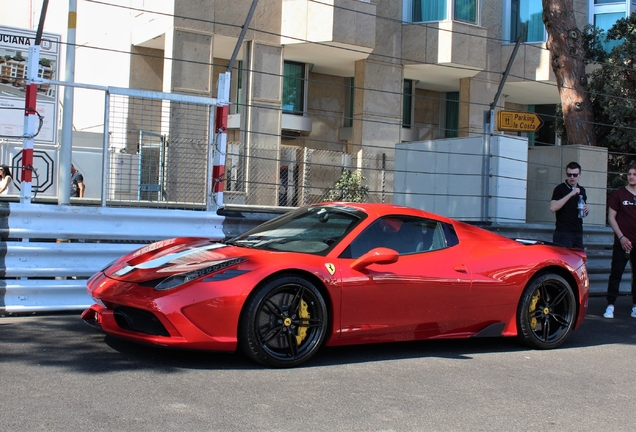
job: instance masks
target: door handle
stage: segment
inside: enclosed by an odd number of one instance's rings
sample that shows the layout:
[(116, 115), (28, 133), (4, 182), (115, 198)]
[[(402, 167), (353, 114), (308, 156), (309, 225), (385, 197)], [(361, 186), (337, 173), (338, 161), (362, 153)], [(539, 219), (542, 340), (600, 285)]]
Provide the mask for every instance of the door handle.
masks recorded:
[(465, 265), (464, 264), (455, 265), (453, 269), (457, 272), (464, 273), (468, 273)]

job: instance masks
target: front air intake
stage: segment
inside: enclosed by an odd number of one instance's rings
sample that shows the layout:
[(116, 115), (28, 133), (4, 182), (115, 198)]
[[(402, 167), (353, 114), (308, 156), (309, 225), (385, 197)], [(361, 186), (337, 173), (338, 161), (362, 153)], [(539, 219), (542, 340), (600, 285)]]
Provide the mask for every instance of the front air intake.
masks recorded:
[(144, 310), (122, 306), (114, 309), (114, 318), (119, 327), (128, 330), (152, 335), (165, 336), (170, 336), (170, 334), (156, 316), (155, 316), (150, 312)]

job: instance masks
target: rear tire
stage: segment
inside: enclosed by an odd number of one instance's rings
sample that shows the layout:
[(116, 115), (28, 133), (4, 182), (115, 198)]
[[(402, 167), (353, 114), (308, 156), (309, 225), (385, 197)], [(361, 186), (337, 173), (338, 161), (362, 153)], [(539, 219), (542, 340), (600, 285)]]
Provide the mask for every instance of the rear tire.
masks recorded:
[(573, 327), (577, 309), (575, 295), (570, 285), (561, 276), (554, 274), (545, 274), (531, 280), (522, 295), (517, 312), (517, 321), (519, 332), (519, 336), (524, 343), (534, 348), (541, 349), (549, 349), (558, 347), (567, 339)]
[(293, 367), (303, 363), (313, 356), (323, 343), (326, 336), (328, 319), (328, 311), (322, 295), (315, 285), (306, 279), (295, 275), (282, 275), (266, 283), (248, 298), (239, 323), (239, 341), (241, 348), (249, 357), (258, 362), (273, 367)]

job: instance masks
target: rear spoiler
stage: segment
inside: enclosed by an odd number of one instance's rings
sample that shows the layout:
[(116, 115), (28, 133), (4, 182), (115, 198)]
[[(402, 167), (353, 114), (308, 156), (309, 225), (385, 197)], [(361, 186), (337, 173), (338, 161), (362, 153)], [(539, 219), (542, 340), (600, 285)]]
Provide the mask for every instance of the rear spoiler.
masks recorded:
[(540, 240), (532, 239), (514, 238), (515, 241), (525, 245), (548, 245), (559, 246), (553, 243)]
[[(516, 238), (512, 240), (514, 240), (519, 243), (530, 246), (533, 245), (543, 245), (559, 247), (564, 247), (555, 243), (541, 240), (531, 239)], [(587, 259), (587, 255), (584, 249), (572, 248), (574, 249), (568, 249), (585, 259)]]

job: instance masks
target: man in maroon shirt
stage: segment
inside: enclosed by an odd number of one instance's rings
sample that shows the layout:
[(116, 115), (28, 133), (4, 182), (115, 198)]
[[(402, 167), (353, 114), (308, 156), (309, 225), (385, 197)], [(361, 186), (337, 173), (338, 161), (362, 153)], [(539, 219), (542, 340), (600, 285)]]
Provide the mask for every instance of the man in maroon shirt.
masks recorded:
[(631, 289), (633, 305), (630, 315), (636, 319), (636, 260), (634, 256), (636, 252), (632, 253), (633, 244), (636, 240), (636, 163), (632, 163), (627, 174), (628, 184), (613, 192), (609, 200), (608, 221), (615, 234), (614, 239), (611, 268), (607, 291), (607, 299), (608, 305), (604, 314), (604, 318), (614, 318), (614, 304), (619, 293), (619, 286), (628, 260), (632, 271), (632, 284)]

